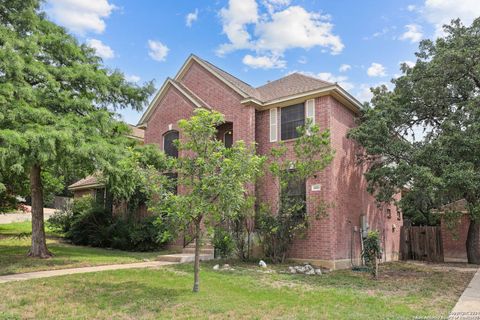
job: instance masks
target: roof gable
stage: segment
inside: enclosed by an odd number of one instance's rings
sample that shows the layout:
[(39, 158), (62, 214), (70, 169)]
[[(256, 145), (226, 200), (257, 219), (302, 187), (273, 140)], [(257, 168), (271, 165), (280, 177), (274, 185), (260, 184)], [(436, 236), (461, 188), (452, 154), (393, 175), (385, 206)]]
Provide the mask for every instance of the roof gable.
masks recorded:
[(148, 121), (161, 100), (162, 100), (170, 88), (175, 88), (193, 107), (198, 108), (202, 108), (211, 109), (211, 107), (201, 99), (185, 86), (178, 82), (172, 79), (168, 78), (167, 79), (159, 90), (154, 98), (141, 118), (138, 125), (140, 127), (145, 127)]

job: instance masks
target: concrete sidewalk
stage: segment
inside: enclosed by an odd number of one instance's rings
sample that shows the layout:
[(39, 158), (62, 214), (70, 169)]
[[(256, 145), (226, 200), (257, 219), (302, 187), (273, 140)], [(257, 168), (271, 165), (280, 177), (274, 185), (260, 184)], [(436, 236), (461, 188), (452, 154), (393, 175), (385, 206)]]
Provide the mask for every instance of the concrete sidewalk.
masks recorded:
[(0, 276), (0, 283), (3, 283), (15, 281), (21, 281), (33, 279), (52, 277), (66, 275), (104, 271), (113, 270), (129, 269), (140, 268), (154, 268), (163, 266), (168, 265), (176, 264), (175, 262), (157, 261), (146, 262), (125, 264), (106, 265), (100, 266), (88, 267), (65, 269), (33, 272)]
[(461, 296), (449, 316), (448, 320), (459, 319), (466, 320), (464, 319), (474, 320), (472, 319), (480, 320), (480, 267), (475, 274), (471, 281)]

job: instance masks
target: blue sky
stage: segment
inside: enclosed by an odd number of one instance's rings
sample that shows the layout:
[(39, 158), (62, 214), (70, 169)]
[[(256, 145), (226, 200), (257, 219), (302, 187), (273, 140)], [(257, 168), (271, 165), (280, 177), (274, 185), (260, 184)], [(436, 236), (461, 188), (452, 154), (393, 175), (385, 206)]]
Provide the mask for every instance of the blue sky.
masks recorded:
[[(140, 83), (154, 79), (157, 89), (161, 86), (166, 77), (173, 77), (191, 52), (196, 54), (254, 86), (258, 86), (296, 71), (315, 76), (330, 81), (336, 81), (360, 100), (364, 101), (370, 99), (369, 88), (381, 84), (387, 84), (400, 73), (399, 66), (401, 62), (415, 62), (414, 54), (421, 39), (442, 36), (441, 25), (459, 17), (466, 23), (470, 23), (476, 16), (480, 16), (480, 0), (404, 0), (394, 1), (366, 0), (360, 1), (348, 0), (278, 0), (172, 1), (82, 0), (48, 0), (44, 8), (51, 19), (61, 25), (83, 42), (95, 48), (109, 68), (117, 68), (124, 72), (131, 81)], [(136, 124), (142, 114), (129, 110), (121, 110), (121, 115), (126, 122)]]

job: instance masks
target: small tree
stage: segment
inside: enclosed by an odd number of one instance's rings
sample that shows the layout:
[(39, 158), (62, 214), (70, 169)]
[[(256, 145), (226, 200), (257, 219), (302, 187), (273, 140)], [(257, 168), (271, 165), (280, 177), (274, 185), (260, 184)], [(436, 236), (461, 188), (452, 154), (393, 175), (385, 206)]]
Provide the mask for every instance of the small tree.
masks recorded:
[[(276, 263), (285, 261), (286, 254), (295, 237), (308, 226), (310, 216), (306, 211), (306, 199), (293, 196), (288, 193), (290, 185), (299, 183), (303, 184), (308, 179), (326, 168), (333, 161), (334, 152), (330, 145), (330, 135), (328, 130), (321, 132), (318, 126), (308, 123), (303, 127), (297, 128), (300, 137), (294, 142), (293, 148), (294, 158), (288, 157), (288, 147), (282, 143), (277, 147), (272, 149), (268, 169), (273, 178), (279, 193), (279, 203), (277, 207), (272, 209), (271, 205), (263, 203), (258, 208), (256, 225), (262, 240), (266, 256)], [(319, 201), (316, 212), (311, 215), (318, 217), (326, 213), (326, 203)]]
[(156, 174), (156, 179), (150, 178), (150, 185), (152, 193), (157, 196), (152, 196), (151, 207), (155, 210), (166, 212), (173, 219), (177, 220), (177, 226), (186, 225), (193, 225), (195, 244), (194, 279), (193, 292), (199, 292), (199, 277), (200, 249), (204, 227), (220, 221), (223, 217), (236, 215), (244, 203), (248, 184), (253, 182), (260, 169), (263, 159), (255, 155), (254, 149), (246, 146), (243, 141), (236, 141), (231, 148), (226, 148), (223, 142), (216, 140), (217, 127), (225, 121), (220, 113), (199, 108), (189, 120), (181, 120), (178, 124), (181, 131), (180, 139), (177, 143), (180, 155), (173, 167), (178, 176), (179, 195), (165, 187), (165, 176)]
[(378, 259), (381, 259), (382, 253), (381, 245), (378, 231), (369, 231), (367, 236), (364, 240), (364, 249), (362, 253), (362, 256), (364, 260), (366, 265), (370, 271), (374, 279), (377, 279), (378, 275)]

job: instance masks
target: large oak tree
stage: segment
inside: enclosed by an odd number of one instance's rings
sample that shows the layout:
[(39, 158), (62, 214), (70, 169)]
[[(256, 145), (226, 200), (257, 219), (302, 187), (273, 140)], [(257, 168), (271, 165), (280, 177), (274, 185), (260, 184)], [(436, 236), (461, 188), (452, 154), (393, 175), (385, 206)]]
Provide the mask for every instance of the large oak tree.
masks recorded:
[(433, 209), (464, 198), (470, 221), (466, 246), (469, 263), (480, 263), (480, 18), (475, 20), (471, 26), (464, 26), (458, 19), (444, 27), (445, 36), (434, 41), (425, 40), (420, 43), (416, 64), (412, 67), (402, 65), (403, 75), (393, 81), (395, 88), (391, 92), (385, 87), (380, 87), (373, 90), (374, 96), (365, 109), (359, 126), (351, 131), (351, 136), (362, 144), (365, 148), (364, 160), (369, 161), (371, 165), (367, 175), (371, 190), (382, 201), (392, 200), (393, 195), (405, 187), (409, 190), (406, 197), (400, 203), (404, 212), (423, 217), (420, 221), (428, 222)]
[(40, 10), (40, 0), (5, 0), (0, 3), (0, 150), (1, 190), (11, 190), (12, 177), (19, 179), (28, 178), (32, 202), (32, 244), (29, 254), (34, 257), (50, 257), (45, 240), (43, 206), (42, 172), (59, 173), (75, 170), (85, 172), (99, 170), (107, 163), (115, 160), (127, 142), (125, 134), (129, 130), (126, 125), (118, 121), (114, 109), (130, 107), (140, 111), (153, 90), (151, 82), (142, 87), (127, 82), (121, 72), (108, 70), (92, 49), (82, 44), (60, 27), (48, 20)]

